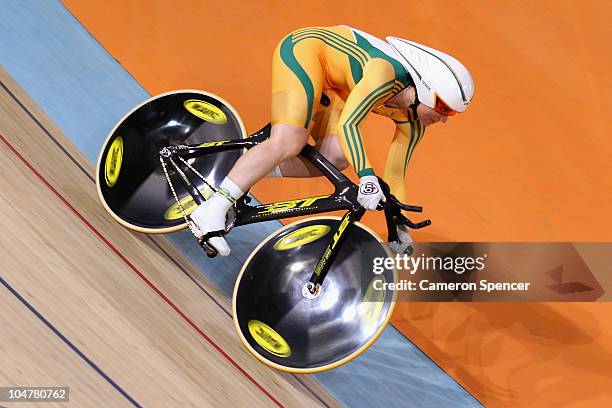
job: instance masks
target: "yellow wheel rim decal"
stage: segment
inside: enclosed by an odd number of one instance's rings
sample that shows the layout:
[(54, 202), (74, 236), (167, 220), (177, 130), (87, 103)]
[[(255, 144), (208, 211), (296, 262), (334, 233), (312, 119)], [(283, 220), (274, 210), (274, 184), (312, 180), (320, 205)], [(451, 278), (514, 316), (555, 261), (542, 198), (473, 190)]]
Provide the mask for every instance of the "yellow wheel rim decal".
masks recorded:
[(283, 338), (283, 337), (270, 327), (264, 323), (258, 320), (250, 320), (248, 323), (248, 328), (251, 335), (258, 344), (273, 355), (284, 358), (291, 356), (291, 350), (289, 345)]
[(331, 229), (328, 225), (314, 225), (301, 228), (288, 234), (276, 242), (273, 247), (275, 250), (280, 251), (286, 250), (304, 245), (312, 242), (326, 235)]
[(110, 147), (107, 154), (105, 162), (105, 180), (108, 187), (113, 187), (116, 183), (118, 179), (121, 167), (123, 154), (123, 140), (121, 136), (115, 138)]
[(222, 110), (215, 106), (209, 103), (199, 100), (193, 99), (189, 99), (191, 100), (186, 100), (183, 104), (185, 108), (191, 113), (199, 118), (211, 123), (216, 124), (224, 124), (227, 122), (227, 118), (225, 114)]

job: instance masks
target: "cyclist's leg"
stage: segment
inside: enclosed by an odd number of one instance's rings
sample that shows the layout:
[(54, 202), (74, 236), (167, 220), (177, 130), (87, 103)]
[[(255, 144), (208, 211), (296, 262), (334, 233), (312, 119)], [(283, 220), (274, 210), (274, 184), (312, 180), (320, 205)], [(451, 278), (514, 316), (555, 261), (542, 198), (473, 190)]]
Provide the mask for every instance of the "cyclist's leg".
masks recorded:
[[(237, 162), (219, 187), (219, 191), (192, 213), (191, 217), (203, 233), (225, 229), (225, 215), (233, 203), (259, 180), (282, 162), (299, 154), (308, 139), (308, 129), (311, 124), (312, 113), (317, 111), (324, 80), (324, 73), (317, 50), (320, 45), (317, 40), (306, 40), (294, 43), (290, 34), (278, 45), (273, 58), (272, 126), (270, 138), (247, 151)], [(209, 241), (222, 255), (228, 255), (230, 250), (222, 236), (211, 237)]]
[(329, 100), (329, 105), (318, 114), (312, 134), (316, 142), (316, 149), (336, 167), (341, 170), (345, 169), (349, 166), (349, 162), (346, 157), (342, 148), (338, 134), (338, 122), (345, 104), (344, 100), (333, 90), (327, 90), (326, 95)]
[[(315, 141), (315, 148), (336, 167), (341, 170), (347, 169), (349, 163), (344, 154), (337, 133), (337, 126), (340, 115), (344, 106), (344, 101), (332, 90), (324, 90), (325, 95), (324, 98), (327, 99), (328, 103), (320, 105), (320, 109), (315, 115), (313, 119), (314, 123), (311, 130), (311, 134)], [(321, 173), (309, 162), (301, 157), (297, 156), (281, 163), (278, 170), (269, 175), (275, 177), (312, 177), (321, 176)]]
[(308, 130), (300, 126), (279, 123), (272, 126), (270, 138), (258, 145), (248, 150), (237, 162), (228, 175), (243, 191), (246, 191), (259, 180), (267, 175), (272, 170), (282, 162), (297, 156), (308, 140)]
[(317, 39), (304, 40), (294, 44), (290, 35), (278, 45), (273, 57), (273, 64), (271, 110), (272, 131), (269, 139), (245, 153), (228, 175), (237, 185), (246, 190), (281, 163), (297, 156), (308, 140), (309, 130), (312, 126), (313, 113), (319, 109), (322, 88), (325, 78), (318, 52), (321, 43)]

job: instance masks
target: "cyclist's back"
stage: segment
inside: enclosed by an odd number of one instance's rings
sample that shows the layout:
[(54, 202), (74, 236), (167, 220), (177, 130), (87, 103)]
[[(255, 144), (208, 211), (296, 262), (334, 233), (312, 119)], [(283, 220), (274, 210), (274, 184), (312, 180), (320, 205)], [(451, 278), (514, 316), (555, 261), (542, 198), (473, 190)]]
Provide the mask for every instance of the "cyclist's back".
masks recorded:
[(388, 61), (398, 72), (398, 76), (405, 82), (407, 78), (405, 70), (395, 58), (393, 49), (384, 41), (362, 31), (344, 25), (328, 27), (313, 27), (296, 30), (282, 40), (279, 46), (284, 52), (294, 52), (299, 62), (300, 51), (295, 49), (301, 46), (317, 50), (318, 56), (325, 69), (325, 77), (328, 87), (346, 91), (350, 91), (363, 78), (363, 74), (366, 64), (374, 58), (380, 58)]

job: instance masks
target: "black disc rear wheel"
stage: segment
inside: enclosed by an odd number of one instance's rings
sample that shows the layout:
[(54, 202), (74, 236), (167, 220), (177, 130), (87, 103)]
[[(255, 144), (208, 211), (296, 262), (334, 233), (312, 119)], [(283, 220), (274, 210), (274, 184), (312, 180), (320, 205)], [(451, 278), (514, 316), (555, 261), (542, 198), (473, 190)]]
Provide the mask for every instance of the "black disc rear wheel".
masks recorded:
[[(127, 228), (148, 233), (164, 233), (178, 230), (186, 226), (181, 212), (169, 187), (159, 160), (159, 151), (163, 146), (188, 144), (195, 145), (210, 142), (239, 139), (247, 136), (243, 122), (235, 109), (227, 102), (214, 94), (193, 90), (181, 90), (155, 96), (136, 107), (121, 120), (110, 133), (103, 146), (97, 164), (96, 179), (99, 196), (106, 210), (120, 223)], [(218, 185), (231, 169), (244, 150), (233, 150), (203, 156), (187, 161), (213, 185)], [(189, 214), (196, 206), (173, 170), (168, 166), (170, 176), (184, 210)], [(212, 192), (204, 182), (187, 170), (191, 178), (206, 199)]]

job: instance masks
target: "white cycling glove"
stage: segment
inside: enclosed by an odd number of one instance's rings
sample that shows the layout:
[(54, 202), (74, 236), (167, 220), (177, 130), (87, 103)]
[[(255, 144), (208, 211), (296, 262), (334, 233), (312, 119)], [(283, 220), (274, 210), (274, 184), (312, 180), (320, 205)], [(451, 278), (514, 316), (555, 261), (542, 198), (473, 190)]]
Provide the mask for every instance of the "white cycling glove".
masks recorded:
[(384, 196), (377, 177), (373, 175), (368, 175), (360, 178), (360, 182), (358, 195), (357, 200), (361, 206), (368, 210), (375, 210), (382, 199), (384, 202)]

